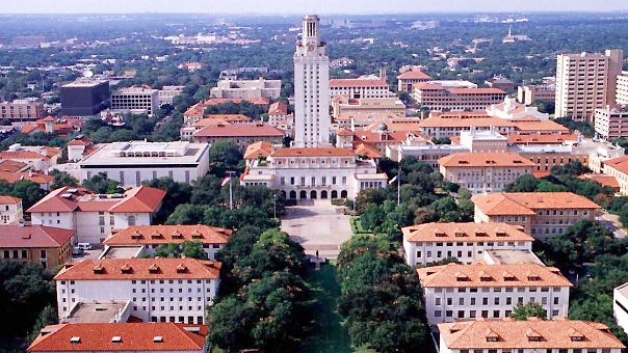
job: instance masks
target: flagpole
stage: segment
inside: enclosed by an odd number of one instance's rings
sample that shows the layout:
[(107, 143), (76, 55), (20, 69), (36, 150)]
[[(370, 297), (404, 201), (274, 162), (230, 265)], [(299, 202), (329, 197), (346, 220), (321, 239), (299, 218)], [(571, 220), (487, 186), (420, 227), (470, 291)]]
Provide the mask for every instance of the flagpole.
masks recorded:
[(399, 207), (400, 203), (400, 176), (401, 170), (399, 167), (397, 177), (397, 204)]
[(229, 185), (230, 201), (230, 210), (233, 210), (233, 190), (232, 186), (233, 178), (231, 177), (229, 181)]

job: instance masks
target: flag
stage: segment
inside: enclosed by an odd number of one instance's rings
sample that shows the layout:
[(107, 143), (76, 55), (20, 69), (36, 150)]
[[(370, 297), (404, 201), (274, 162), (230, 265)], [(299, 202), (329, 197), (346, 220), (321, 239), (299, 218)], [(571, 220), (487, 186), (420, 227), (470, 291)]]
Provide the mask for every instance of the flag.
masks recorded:
[(388, 183), (390, 185), (397, 181), (398, 176), (396, 176), (392, 178)]
[(231, 178), (232, 177), (228, 176), (224, 178), (221, 184), (221, 187), (223, 187), (228, 184), (231, 180)]

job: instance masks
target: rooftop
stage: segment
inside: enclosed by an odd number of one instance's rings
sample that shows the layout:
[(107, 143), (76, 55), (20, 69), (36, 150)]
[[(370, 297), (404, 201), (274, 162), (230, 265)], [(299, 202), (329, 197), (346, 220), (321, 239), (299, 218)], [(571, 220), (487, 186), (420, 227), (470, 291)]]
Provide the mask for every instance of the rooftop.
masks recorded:
[(281, 130), (269, 124), (256, 123), (244, 124), (223, 125), (225, 124), (211, 125), (207, 126), (193, 133), (193, 137), (215, 137), (219, 138), (232, 137), (282, 137), (286, 134)]
[(100, 254), (99, 259), (128, 259), (133, 258), (140, 257), (142, 250), (142, 245), (134, 246), (117, 246), (109, 246)]
[(506, 152), (461, 152), (443, 157), (438, 161), (439, 165), (447, 167), (535, 167), (536, 164), (518, 154)]
[(40, 334), (28, 348), (28, 352), (79, 351), (107, 352), (124, 351), (128, 352), (135, 351), (169, 351), (178, 352), (203, 350), (208, 330), (208, 326), (168, 323), (77, 323), (46, 326)]
[(526, 321), (516, 321), (511, 319), (495, 320), (480, 319), (473, 321), (437, 324), (441, 337), (447, 347), (454, 350), (485, 349), (573, 349), (577, 351), (585, 349), (624, 349), (624, 345), (611, 333), (608, 327), (600, 323), (562, 319), (557, 319), (548, 321), (531, 318)]
[(228, 229), (203, 225), (145, 225), (143, 226), (131, 226), (114, 234), (103, 242), (104, 245), (130, 245), (153, 244), (181, 243), (185, 241), (198, 241), (204, 244), (226, 244), (232, 232)]
[(0, 196), (0, 205), (13, 205), (21, 203), (22, 201), (20, 198), (11, 196), (1, 195)]
[(604, 161), (604, 165), (612, 168), (615, 169), (620, 172), (626, 174), (628, 174), (628, 156), (624, 156), (620, 157)]
[(66, 229), (44, 226), (32, 226), (10, 225), (0, 225), (0, 248), (6, 249), (11, 248), (57, 248), (66, 244), (74, 235), (76, 231)]
[(87, 260), (79, 262), (66, 264), (64, 268), (55, 276), (55, 280), (59, 281), (68, 280), (126, 280), (149, 279), (215, 279), (219, 278), (221, 262), (200, 260), (189, 258), (133, 258), (131, 259), (109, 259)]
[(447, 241), (470, 242), (476, 242), (499, 241), (505, 242), (516, 241), (533, 241), (533, 238), (515, 226), (503, 223), (426, 223), (402, 228), (402, 231), (404, 240), (412, 242), (432, 242), (436, 241), (443, 242)]
[(450, 263), (449, 265), (421, 268), (417, 270), (422, 286), (426, 288), (459, 287), (523, 287), (527, 286), (540, 287), (572, 287), (571, 282), (561, 274), (557, 268), (543, 266), (536, 264), (495, 264), (491, 265), (481, 264), (474, 264), (466, 265)]
[(273, 153), (275, 149), (270, 143), (263, 141), (259, 141), (247, 146), (246, 150), (244, 154), (244, 159), (249, 160), (256, 159), (260, 157), (265, 158), (269, 156)]
[(128, 302), (119, 302), (109, 301), (107, 302), (79, 302), (73, 311), (71, 312), (69, 317), (62, 319), (63, 323), (109, 323), (124, 309)]
[(431, 80), (432, 78), (428, 75), (422, 71), (416, 70), (410, 70), (412, 71), (407, 71), (397, 76), (398, 79), (418, 79)]
[(277, 150), (271, 154), (271, 157), (355, 157), (355, 153), (351, 150), (340, 148), (333, 148), (284, 148)]
[(79, 166), (102, 165), (128, 165), (151, 164), (195, 164), (200, 163), (201, 159), (209, 149), (209, 144), (205, 143), (194, 143), (185, 141), (161, 142), (129, 141), (131, 142), (116, 142), (99, 145), (95, 152), (92, 153), (79, 162)]
[(548, 193), (542, 192), (516, 193), (510, 193), (500, 192), (487, 195), (474, 195), (471, 199), (475, 206), (488, 216), (503, 215), (536, 215), (537, 210), (545, 209), (552, 210), (575, 209), (597, 209), (601, 208), (597, 204), (582, 196), (569, 192), (552, 192)]
[(94, 87), (104, 83), (105, 83), (109, 82), (105, 80), (93, 79), (86, 79), (82, 78), (84, 79), (79, 79), (71, 83), (61, 86), (64, 88), (69, 88), (88, 87)]
[(386, 88), (389, 86), (385, 80), (378, 79), (374, 79), (356, 78), (354, 79), (330, 79), (329, 84), (330, 88), (343, 87), (377, 87)]
[(542, 266), (544, 266), (543, 262), (530, 250), (511, 250), (503, 249), (498, 250), (490, 249), (485, 251), (485, 257), (487, 257), (495, 264), (505, 264), (509, 265), (520, 264), (536, 264)]

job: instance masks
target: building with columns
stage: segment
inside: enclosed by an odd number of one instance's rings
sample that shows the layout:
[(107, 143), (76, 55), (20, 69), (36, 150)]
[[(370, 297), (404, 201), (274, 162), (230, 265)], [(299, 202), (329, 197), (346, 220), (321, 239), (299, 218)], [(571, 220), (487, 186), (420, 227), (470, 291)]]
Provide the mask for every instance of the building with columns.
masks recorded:
[(317, 147), (329, 145), (329, 129), (331, 122), (329, 114), (330, 95), (329, 80), (329, 58), (326, 52), (325, 43), (320, 40), (319, 32), (320, 18), (316, 15), (307, 15), (303, 18), (302, 36), (297, 45), (294, 57), (295, 113), (295, 131), (294, 142), (297, 147)]

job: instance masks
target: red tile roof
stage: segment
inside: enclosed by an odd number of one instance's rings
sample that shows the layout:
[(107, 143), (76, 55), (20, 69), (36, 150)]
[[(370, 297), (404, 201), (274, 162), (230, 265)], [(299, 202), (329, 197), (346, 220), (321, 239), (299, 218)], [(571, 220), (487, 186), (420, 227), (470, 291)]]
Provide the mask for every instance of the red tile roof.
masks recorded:
[(30, 160), (46, 160), (50, 158), (48, 157), (33, 151), (2, 151), (0, 154), (0, 159), (13, 160), (19, 160), (23, 159)]
[(484, 214), (489, 216), (502, 215), (536, 215), (536, 210), (547, 209), (551, 210), (572, 209), (599, 209), (600, 206), (584, 197), (570, 192), (530, 192), (512, 193), (500, 192), (487, 195), (474, 195), (471, 199), (476, 208), (480, 209)]
[(593, 349), (622, 349), (626, 347), (610, 331), (608, 327), (600, 323), (562, 319), (548, 321), (531, 318), (526, 321), (516, 321), (512, 319), (496, 320), (490, 320), (480, 319), (473, 321), (437, 324), (440, 334), (448, 350), (520, 349), (533, 351), (550, 349), (572, 349), (577, 352)]
[(626, 174), (628, 174), (628, 156), (624, 156), (620, 157), (604, 161), (604, 165), (612, 168), (615, 169), (620, 172)]
[(517, 145), (544, 144), (562, 144), (568, 141), (578, 141), (578, 135), (571, 133), (566, 133), (558, 132), (560, 133), (540, 134), (542, 133), (520, 134), (508, 134), (508, 143)]
[(154, 244), (181, 243), (185, 241), (197, 241), (206, 244), (226, 244), (232, 233), (232, 230), (204, 225), (146, 225), (144, 226), (131, 226), (114, 234), (103, 242), (104, 245), (121, 245)]
[(439, 159), (438, 164), (449, 168), (452, 167), (534, 167), (537, 165), (526, 158), (525, 158), (515, 153), (505, 152), (462, 152), (446, 156)]
[(600, 174), (586, 174), (579, 176), (579, 179), (586, 180), (592, 180), (597, 182), (603, 186), (607, 186), (617, 190), (621, 189), (620, 188), (620, 186), (616, 178), (616, 177), (610, 175)]
[(364, 143), (359, 143), (354, 149), (354, 153), (359, 156), (366, 156), (369, 158), (382, 158), (382, 154), (376, 149), (369, 145)]
[(256, 159), (260, 157), (265, 158), (271, 155), (275, 150), (273, 146), (269, 143), (265, 141), (260, 141), (247, 146), (247, 147), (243, 158), (247, 160), (252, 160)]
[(11, 196), (1, 195), (0, 196), (0, 204), (3, 205), (7, 205), (18, 204), (23, 201), (20, 198)]
[(557, 268), (544, 266), (536, 264), (495, 264), (491, 265), (479, 264), (473, 264), (467, 265), (451, 263), (443, 266), (435, 266), (417, 269), (421, 284), (425, 288), (462, 287), (523, 287), (527, 286), (538, 287), (572, 287), (571, 282), (561, 274)]
[(223, 104), (233, 102), (231, 103), (238, 104), (244, 102), (248, 102), (255, 105), (269, 105), (268, 99), (264, 98), (253, 98), (249, 99), (233, 98), (211, 98), (203, 102), (204, 105), (207, 106)]
[(355, 153), (351, 150), (340, 148), (283, 148), (274, 152), (270, 157), (327, 157), (331, 156), (342, 157), (355, 157)]
[(167, 193), (163, 190), (144, 186), (141, 186), (125, 191), (126, 198), (121, 200), (120, 202), (112, 207), (109, 212), (114, 213), (137, 212), (156, 212), (159, 208), (163, 199)]
[(413, 70), (411, 71), (407, 71), (397, 76), (398, 79), (419, 79), (430, 80), (433, 78), (421, 71)]
[(3, 160), (1, 161), (0, 162), (0, 171), (7, 172), (19, 172), (28, 167), (28, 164), (22, 162), (10, 160)]
[(427, 223), (402, 228), (403, 237), (405, 241), (414, 242), (442, 242), (446, 241), (469, 242), (481, 242), (494, 241), (498, 242), (527, 241), (531, 242), (535, 239), (515, 226), (503, 223)]
[(11, 248), (56, 248), (64, 245), (71, 240), (76, 231), (66, 229), (42, 226), (0, 225), (0, 248), (4, 249)]
[(256, 124), (245, 124), (223, 125), (215, 125), (207, 126), (193, 133), (193, 137), (216, 137), (220, 138), (229, 137), (282, 137), (286, 134), (284, 132), (268, 124)]
[(361, 79), (329, 79), (329, 88), (352, 87), (377, 87), (386, 88), (389, 86), (385, 80), (377, 79)]
[(36, 172), (8, 172), (0, 171), (0, 180), (5, 180), (9, 183), (14, 183), (20, 180), (28, 180), (37, 184), (44, 185), (48, 185), (54, 181), (54, 177)]
[(55, 277), (56, 281), (71, 280), (123, 280), (146, 279), (219, 279), (221, 262), (201, 260), (189, 258), (132, 258), (130, 259), (87, 259), (79, 262), (67, 264)]
[[(123, 351), (127, 352), (142, 351), (166, 351), (177, 352), (194, 351), (199, 352), (204, 350), (205, 340), (208, 333), (208, 326), (170, 323), (76, 323), (47, 326), (29, 347), (27, 352), (67, 352), (71, 351), (94, 352), (110, 352)], [(72, 343), (73, 338), (78, 338), (78, 342)]]
[(271, 104), (268, 111), (268, 115), (287, 115), (288, 111), (288, 108), (286, 104), (282, 102), (276, 102), (272, 104)]

